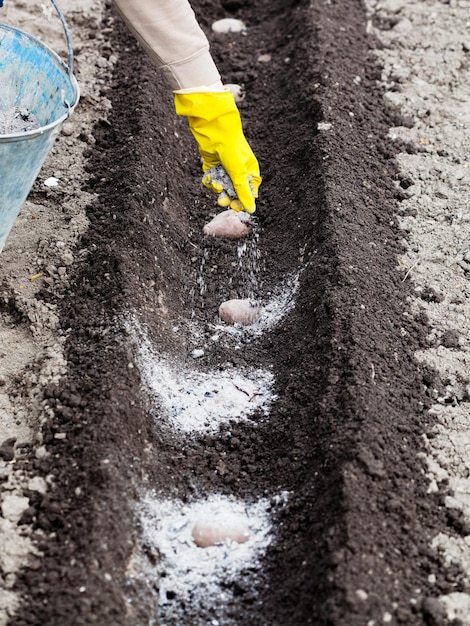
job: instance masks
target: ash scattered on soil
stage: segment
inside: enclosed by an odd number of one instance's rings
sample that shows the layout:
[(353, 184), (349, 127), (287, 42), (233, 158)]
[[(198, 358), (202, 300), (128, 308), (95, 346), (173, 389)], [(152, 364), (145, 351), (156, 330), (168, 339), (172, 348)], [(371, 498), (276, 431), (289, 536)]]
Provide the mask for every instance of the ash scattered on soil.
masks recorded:
[(143, 382), (147, 383), (149, 392), (154, 398), (157, 427), (169, 428), (174, 432), (184, 433), (199, 432), (211, 432), (216, 433), (221, 423), (250, 418), (255, 412), (267, 417), (270, 406), (275, 398), (272, 390), (274, 378), (270, 372), (259, 370), (242, 371), (232, 366), (216, 371), (208, 371), (197, 366), (197, 358), (205, 354), (205, 350), (193, 350), (193, 362), (185, 366), (177, 362), (174, 355), (163, 355), (158, 353), (149, 341), (148, 334), (135, 323), (131, 325), (131, 337), (136, 345), (137, 361)]
[[(259, 222), (257, 290), (260, 298), (267, 297), (286, 276), (299, 276), (294, 306), (263, 333), (233, 342), (216, 342), (199, 367), (223, 371), (227, 362), (250, 372), (265, 366), (274, 376), (276, 397), (266, 422), (228, 420), (214, 432), (185, 436), (159, 429), (126, 329), (120, 322), (125, 312), (137, 313), (155, 351), (190, 361), (194, 337), (171, 330), (190, 317), (203, 328), (214, 321), (220, 303), (244, 290), (236, 244), (203, 241), (202, 229), (213, 209), (213, 198), (201, 191), (199, 164), (185, 121), (175, 118), (169, 91), (109, 8), (100, 31), (102, 52), (116, 61), (112, 83), (99, 85), (114, 107), (86, 140), (90, 227), (78, 244), (78, 262), (59, 295), (47, 282), (38, 297), (55, 306), (66, 341), (67, 374), (41, 391), (46, 414), (41, 433), (42, 458), (31, 456), (31, 466), (51, 483), (51, 492), (34, 498), (26, 521), (43, 556), (24, 570), (14, 587), (23, 600), (9, 626), (107, 624), (127, 626), (158, 621), (155, 600), (164, 584), (158, 575), (151, 579), (152, 589), (129, 585), (129, 563), (143, 545), (137, 510), (142, 487), (156, 494), (156, 501), (186, 503), (217, 494), (241, 501), (271, 500), (287, 490), (288, 503), (272, 512), (272, 539), (259, 563), (260, 591), (254, 597), (243, 573), (232, 585), (223, 612), (250, 626), (394, 623), (421, 626), (436, 618), (435, 597), (465, 588), (459, 567), (442, 561), (431, 540), (451, 524), (439, 496), (429, 491), (423, 432), (430, 432), (433, 374), (415, 359), (415, 352), (427, 346), (429, 327), (408, 305), (412, 288), (395, 266), (404, 246), (394, 213), (404, 194), (394, 185), (398, 172), (395, 156), (404, 146), (389, 138), (389, 128), (406, 125), (397, 111), (384, 105), (383, 89), (362, 3), (351, 0), (339, 3), (270, 1), (222, 3), (247, 24), (246, 34), (213, 35), (209, 26), (220, 17), (220, 4), (214, 0), (197, 0), (193, 4), (208, 34), (225, 80), (245, 85), (247, 94), (241, 106), (247, 134), (261, 162), (264, 180), (257, 212)], [(173, 619), (179, 624), (196, 624), (212, 610), (188, 603), (178, 605)], [(203, 272), (204, 289), (199, 298), (191, 298), (195, 266)]]
[[(156, 598), (160, 625), (179, 624), (186, 605), (190, 603), (198, 616), (193, 618), (194, 626), (206, 624), (221, 625), (239, 624), (238, 616), (227, 614), (228, 600), (242, 584), (253, 597), (259, 596), (261, 559), (272, 538), (271, 512), (285, 504), (289, 495), (285, 493), (274, 499), (261, 499), (256, 502), (237, 501), (232, 497), (213, 495), (209, 498), (189, 503), (171, 500), (161, 501), (153, 493), (144, 497), (139, 508), (143, 534), (141, 552), (130, 566), (131, 578), (140, 578), (149, 590), (155, 589), (155, 581), (160, 581)], [(213, 546), (202, 548), (196, 545), (192, 533), (197, 523), (218, 528), (241, 528), (246, 530), (247, 540), (243, 542), (223, 541)]]

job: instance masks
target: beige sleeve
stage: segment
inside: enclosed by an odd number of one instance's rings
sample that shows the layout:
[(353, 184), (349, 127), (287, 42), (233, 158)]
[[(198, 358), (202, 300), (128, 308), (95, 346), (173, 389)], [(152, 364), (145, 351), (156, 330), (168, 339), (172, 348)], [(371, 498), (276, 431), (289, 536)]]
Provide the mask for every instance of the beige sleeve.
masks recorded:
[(198, 24), (188, 0), (114, 0), (126, 23), (154, 62), (162, 71), (173, 89), (193, 88), (205, 85), (210, 85), (220, 80), (220, 75), (210, 53), (208, 40)]

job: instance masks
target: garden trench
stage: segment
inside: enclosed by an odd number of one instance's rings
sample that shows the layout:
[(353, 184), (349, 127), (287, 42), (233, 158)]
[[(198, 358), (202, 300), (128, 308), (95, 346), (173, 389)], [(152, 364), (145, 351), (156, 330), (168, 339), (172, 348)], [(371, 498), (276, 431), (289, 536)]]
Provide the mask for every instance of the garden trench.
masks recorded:
[[(101, 90), (113, 105), (108, 117), (95, 123), (93, 149), (87, 148), (88, 191), (94, 196), (86, 211), (91, 224), (78, 243), (81, 255), (69, 290), (59, 296), (45, 286), (38, 296), (59, 306), (61, 327), (66, 331), (67, 374), (43, 392), (51, 417), (43, 427), (43, 441), (51, 455), (34, 461), (34, 467), (55, 487), (33, 502), (29, 521), (39, 535), (40, 565), (23, 569), (16, 584), (23, 601), (10, 625), (121, 624), (231, 624), (262, 625), (432, 623), (426, 598), (461, 583), (456, 568), (441, 569), (429, 541), (447, 522), (436, 496), (426, 495), (428, 483), (418, 452), (423, 449), (433, 376), (412, 355), (426, 343), (426, 320), (415, 318), (408, 307), (409, 285), (396, 270), (401, 238), (394, 215), (402, 196), (394, 183), (399, 177), (394, 158), (399, 147), (387, 138), (388, 129), (403, 122), (385, 107), (362, 4), (354, 0), (338, 3), (268, 1), (225, 3), (227, 11), (250, 24), (247, 34), (212, 35), (210, 25), (222, 12), (216, 0), (199, 0), (191, 3), (208, 35), (224, 81), (244, 84), (247, 96), (240, 106), (246, 133), (261, 163), (263, 181), (256, 217), (258, 228), (249, 245), (252, 263), (245, 266), (236, 243), (204, 239), (201, 228), (215, 212), (213, 197), (200, 188), (199, 162), (184, 120), (176, 118), (168, 89), (110, 6), (103, 17), (111, 52), (116, 55), (112, 81)], [(157, 607), (160, 581), (128, 567), (141, 548), (141, 526), (135, 506), (144, 492), (187, 503), (216, 494), (249, 502), (267, 498), (274, 535), (257, 567), (247, 567), (227, 587), (228, 600), (183, 602), (173, 593), (163, 615)], [(182, 370), (210, 376), (213, 371), (271, 372), (275, 391), (267, 415), (257, 410), (246, 422), (231, 418), (212, 431), (189, 433), (170, 427), (144, 376), (134, 324), (144, 329), (153, 350)], [(222, 339), (211, 342), (221, 301), (241, 296), (254, 271), (260, 300), (266, 303), (282, 287), (289, 291), (293, 306), (259, 333), (218, 331)], [(438, 576), (431, 589), (428, 579), (430, 570)], [(193, 350), (203, 347), (203, 355), (195, 360)]]

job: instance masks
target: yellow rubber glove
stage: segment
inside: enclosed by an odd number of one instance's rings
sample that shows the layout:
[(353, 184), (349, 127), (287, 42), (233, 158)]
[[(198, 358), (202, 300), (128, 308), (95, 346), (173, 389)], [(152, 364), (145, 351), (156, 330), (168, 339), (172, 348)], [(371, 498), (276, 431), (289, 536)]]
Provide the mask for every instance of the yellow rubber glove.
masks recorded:
[(232, 181), (236, 195), (236, 199), (230, 199), (230, 203), (224, 205), (238, 211), (243, 210), (249, 213), (254, 213), (256, 208), (255, 200), (258, 196), (258, 191), (261, 181), (258, 162), (244, 135), (240, 115), (232, 93), (228, 91), (207, 92), (202, 91), (193, 93), (175, 92), (175, 107), (177, 115), (187, 116), (190, 129), (197, 142), (200, 154), (203, 160), (202, 168), (206, 175), (203, 179), (203, 184), (213, 189), (219, 196), (226, 191), (218, 179), (214, 181), (209, 170), (221, 164)]
[[(244, 210), (242, 204), (238, 198), (230, 178), (221, 164), (219, 164), (207, 170), (202, 179), (202, 184), (213, 191), (218, 195), (217, 202), (218, 205), (224, 208), (232, 208), (235, 210), (240, 211)], [(250, 187), (251, 187), (252, 176), (249, 177)]]

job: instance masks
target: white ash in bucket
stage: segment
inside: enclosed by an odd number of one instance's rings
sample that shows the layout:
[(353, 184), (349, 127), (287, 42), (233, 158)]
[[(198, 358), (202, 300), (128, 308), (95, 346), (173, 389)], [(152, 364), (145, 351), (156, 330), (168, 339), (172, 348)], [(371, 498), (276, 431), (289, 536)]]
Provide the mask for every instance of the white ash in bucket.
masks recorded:
[(29, 112), (26, 108), (19, 107), (11, 107), (7, 109), (0, 109), (0, 135), (5, 134), (14, 134), (34, 130), (40, 127), (40, 125), (37, 121), (34, 115)]

